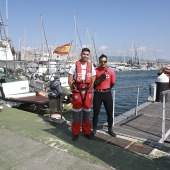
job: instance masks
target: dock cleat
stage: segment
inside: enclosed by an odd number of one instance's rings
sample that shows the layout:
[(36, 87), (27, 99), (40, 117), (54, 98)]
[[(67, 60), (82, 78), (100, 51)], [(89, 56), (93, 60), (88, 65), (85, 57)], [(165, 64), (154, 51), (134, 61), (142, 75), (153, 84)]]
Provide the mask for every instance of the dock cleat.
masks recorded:
[(61, 119), (49, 117), (49, 121), (54, 123), (61, 124), (65, 122), (65, 120), (63, 119)]

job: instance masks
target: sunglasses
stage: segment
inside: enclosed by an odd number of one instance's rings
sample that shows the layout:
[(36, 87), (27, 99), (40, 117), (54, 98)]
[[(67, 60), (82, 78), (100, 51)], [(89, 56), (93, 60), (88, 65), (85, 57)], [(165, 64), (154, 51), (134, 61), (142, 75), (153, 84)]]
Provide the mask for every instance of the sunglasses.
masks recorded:
[(107, 60), (103, 61), (100, 61), (100, 63), (107, 63)]

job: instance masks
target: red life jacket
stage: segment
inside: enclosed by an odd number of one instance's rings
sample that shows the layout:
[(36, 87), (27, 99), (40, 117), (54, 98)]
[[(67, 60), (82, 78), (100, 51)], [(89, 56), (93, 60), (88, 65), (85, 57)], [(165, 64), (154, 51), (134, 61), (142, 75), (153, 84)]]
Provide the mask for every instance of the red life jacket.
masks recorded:
[[(86, 70), (85, 83), (91, 83), (92, 81), (92, 77), (91, 79), (92, 73), (92, 66), (91, 62), (87, 61)], [(77, 62), (76, 60), (76, 83), (82, 83), (82, 74), (81, 63), (79, 59)]]

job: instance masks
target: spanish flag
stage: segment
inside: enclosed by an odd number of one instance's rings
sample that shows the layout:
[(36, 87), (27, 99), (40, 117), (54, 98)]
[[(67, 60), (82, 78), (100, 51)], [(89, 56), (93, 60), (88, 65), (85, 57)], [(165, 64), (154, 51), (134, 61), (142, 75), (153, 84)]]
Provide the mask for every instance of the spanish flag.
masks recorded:
[(55, 49), (53, 53), (60, 54), (68, 54), (70, 49), (70, 44), (67, 44), (60, 46)]

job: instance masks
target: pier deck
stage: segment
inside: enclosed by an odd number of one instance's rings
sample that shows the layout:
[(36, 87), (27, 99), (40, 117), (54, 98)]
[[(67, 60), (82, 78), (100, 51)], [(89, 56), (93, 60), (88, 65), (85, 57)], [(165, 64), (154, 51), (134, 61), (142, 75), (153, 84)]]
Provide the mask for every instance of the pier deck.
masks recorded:
[[(129, 114), (135, 113), (135, 109), (123, 114), (122, 116), (115, 118), (115, 125), (113, 129), (116, 133), (134, 138), (142, 139), (145, 140), (150, 141), (159, 142), (162, 136), (162, 125), (163, 107), (163, 103), (161, 102), (157, 102), (151, 103), (153, 102), (147, 102), (144, 107), (139, 110), (137, 116), (130, 116), (128, 119)], [(165, 127), (165, 132), (170, 129), (170, 94), (168, 97), (168, 102), (165, 103), (166, 116)], [(168, 136), (168, 138), (164, 141), (170, 141), (170, 136)], [(104, 128), (106, 128), (106, 124), (105, 123)]]
[(108, 170), (112, 169), (127, 170), (141, 170), (145, 169), (149, 170), (153, 170), (157, 169), (166, 170), (168, 169), (170, 163), (168, 159), (163, 155), (159, 158), (154, 158), (150, 159), (148, 158), (125, 149), (113, 145), (109, 145), (105, 142), (101, 142), (97, 140), (90, 140), (84, 137), (81, 133), (78, 141), (75, 142), (71, 140), (71, 136), (70, 126), (69, 122), (61, 125), (53, 124), (48, 121), (48, 114), (40, 115), (20, 110), (13, 108), (4, 107), (0, 113), (0, 159), (1, 169), (5, 170), (10, 169), (34, 169), (38, 170), (47, 169), (54, 170), (58, 169), (71, 170), (80, 169), (85, 170), (89, 169), (98, 170)]

